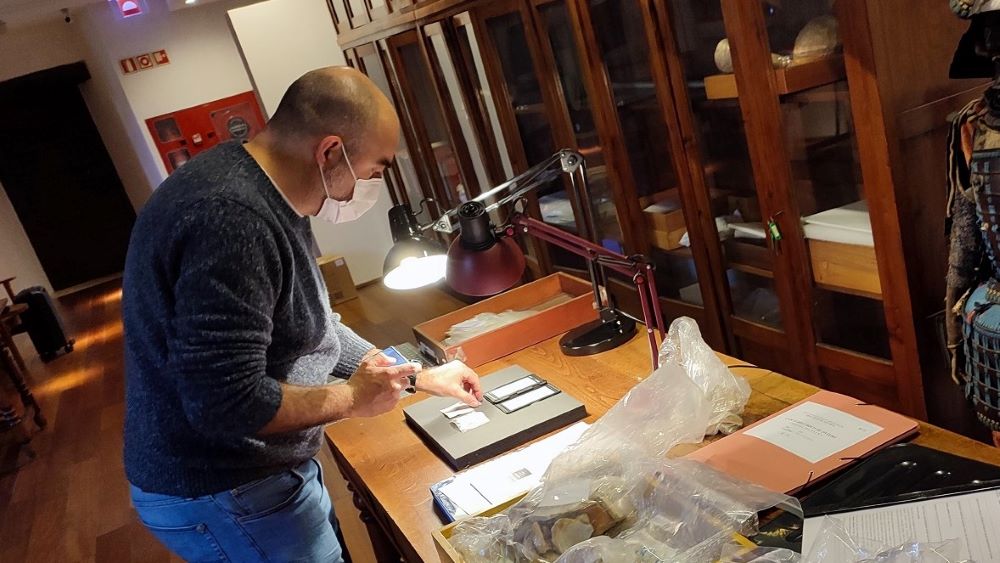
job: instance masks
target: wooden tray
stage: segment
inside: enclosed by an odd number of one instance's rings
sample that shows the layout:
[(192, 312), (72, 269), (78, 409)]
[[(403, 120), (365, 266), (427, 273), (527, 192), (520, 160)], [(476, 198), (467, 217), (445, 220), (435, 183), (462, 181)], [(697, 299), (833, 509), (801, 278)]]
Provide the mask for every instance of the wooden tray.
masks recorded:
[[(562, 273), (556, 273), (485, 300), (415, 326), (413, 330), (421, 352), (442, 363), (459, 358), (471, 367), (476, 367), (561, 334), (599, 317), (594, 305), (592, 286), (590, 282)], [(452, 326), (484, 312), (499, 313), (508, 310), (533, 310), (539, 311), (530, 317), (450, 346), (444, 344), (447, 332)]]

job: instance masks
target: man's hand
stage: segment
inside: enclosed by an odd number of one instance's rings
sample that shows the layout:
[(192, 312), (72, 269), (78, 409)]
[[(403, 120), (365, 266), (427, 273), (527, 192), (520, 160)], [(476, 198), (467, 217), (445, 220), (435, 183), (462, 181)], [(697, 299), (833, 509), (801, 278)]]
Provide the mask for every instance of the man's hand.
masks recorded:
[(433, 395), (455, 397), (470, 406), (478, 407), (481, 403), (483, 397), (478, 374), (460, 361), (456, 360), (446, 364), (423, 371), (417, 378), (416, 384), (417, 390), (426, 392)]
[(367, 355), (356, 372), (347, 380), (347, 385), (351, 392), (351, 405), (347, 417), (370, 417), (380, 415), (394, 408), (399, 399), (400, 391), (408, 385), (408, 376), (419, 373), (421, 369), (420, 364), (412, 362), (395, 366), (393, 360), (380, 353)]

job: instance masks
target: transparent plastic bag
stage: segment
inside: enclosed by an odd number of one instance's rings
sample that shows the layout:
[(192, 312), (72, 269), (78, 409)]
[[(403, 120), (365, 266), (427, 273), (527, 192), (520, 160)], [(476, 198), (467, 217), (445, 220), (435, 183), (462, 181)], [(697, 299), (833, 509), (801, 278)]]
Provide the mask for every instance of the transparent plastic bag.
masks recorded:
[(756, 526), (756, 511), (781, 503), (798, 504), (787, 497), (730, 478), (694, 461), (665, 460), (668, 451), (680, 443), (696, 443), (741, 413), (750, 391), (744, 380), (734, 377), (702, 340), (696, 324), (688, 318), (675, 320), (661, 349), (661, 368), (639, 383), (584, 433), (580, 440), (554, 459), (537, 487), (502, 514), (488, 518), (470, 518), (457, 524), (450, 541), (467, 561), (555, 561), (586, 561), (590, 550), (609, 551), (604, 561), (658, 561), (711, 561), (718, 557), (733, 532)]
[(809, 552), (802, 559), (802, 563), (839, 563), (843, 561), (853, 561), (859, 563), (960, 563), (964, 544), (958, 539), (937, 542), (920, 543), (913, 541), (889, 548), (879, 545), (875, 541), (850, 536), (837, 517), (826, 517)]
[(734, 375), (711, 348), (705, 342), (695, 321), (686, 317), (675, 319), (671, 325), (666, 339), (660, 349), (659, 358), (661, 365), (675, 363), (683, 367), (688, 376), (706, 395), (712, 406), (712, 411), (709, 424), (705, 434), (710, 436), (718, 432), (729, 434), (739, 429), (742, 425), (742, 414), (751, 391), (749, 384), (744, 378)]
[(443, 343), (448, 346), (456, 345), (477, 336), (516, 322), (537, 314), (537, 311), (523, 311), (507, 310), (500, 313), (486, 312), (480, 313), (464, 321), (459, 322), (449, 328)]

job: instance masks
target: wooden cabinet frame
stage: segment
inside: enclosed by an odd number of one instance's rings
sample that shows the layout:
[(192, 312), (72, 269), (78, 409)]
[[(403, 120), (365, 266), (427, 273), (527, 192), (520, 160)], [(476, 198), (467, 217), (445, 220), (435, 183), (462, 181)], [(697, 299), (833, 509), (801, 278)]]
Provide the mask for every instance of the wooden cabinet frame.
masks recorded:
[[(782, 85), (772, 67), (767, 25), (759, 0), (720, 0), (724, 30), (730, 42), (751, 170), (762, 216), (775, 222), (782, 233), (781, 246), (772, 246), (767, 262), (783, 320), (781, 330), (738, 317), (728, 278), (730, 263), (716, 228), (705, 158), (710, 145), (701, 146), (699, 123), (685, 75), (688, 53), (681, 53), (670, 0), (632, 0), (641, 12), (657, 101), (667, 130), (673, 166), (704, 304), (706, 338), (718, 348), (746, 357), (747, 347), (757, 347), (783, 371), (827, 388), (836, 385), (920, 418), (927, 417), (922, 372), (928, 369), (927, 348), (934, 345), (927, 318), (941, 306), (938, 294), (928, 297), (925, 286), (933, 283), (945, 245), (934, 229), (914, 227), (929, 222), (916, 197), (938, 205), (945, 196), (931, 194), (932, 186), (905, 167), (929, 160), (931, 139), (915, 140), (931, 132), (940, 136), (944, 116), (979, 94), (975, 81), (950, 83), (927, 76), (928, 61), (942, 77), (962, 26), (934, 0), (837, 0), (835, 9), (844, 51), (844, 69), (864, 192), (872, 220), (885, 329), (878, 336), (886, 340), (891, 361), (819, 342), (824, 330), (813, 298), (824, 296), (814, 281), (809, 248), (802, 230), (794, 183), (796, 173), (785, 129), (792, 121), (782, 104)], [(440, 64), (428, 42), (434, 34), (446, 35), (462, 87), (462, 94), (484, 149), (488, 174), (495, 178), (503, 169), (495, 155), (506, 149), (515, 173), (529, 167), (501, 63), (486, 26), (491, 17), (518, 13), (541, 92), (544, 116), (550, 126), (553, 148), (578, 148), (542, 9), (558, 1), (565, 5), (582, 87), (588, 99), (626, 249), (639, 252), (649, 251), (643, 211), (633, 187), (635, 179), (608, 71), (602, 57), (588, 0), (432, 0), (417, 2), (389, 0), (390, 13), (362, 26), (340, 31), (341, 46), (355, 47), (381, 39), (389, 45), (386, 71), (399, 95), (398, 108), (414, 117), (404, 123), (411, 151), (425, 163), (434, 163), (425, 132), (414, 109), (404, 68), (400, 70), (392, 46), (402, 41), (420, 41), (422, 53), (435, 74), (435, 95), (463, 173), (463, 183), (474, 195), (475, 177), (440, 76)], [(473, 79), (480, 80), (456, 38), (460, 27), (468, 25), (477, 38), (504, 143), (498, 143)], [(909, 43), (897, 20), (922, 29), (928, 40)], [(692, 314), (691, 306), (664, 298), (667, 315)], [(436, 198), (443, 202), (441, 178), (421, 170)], [(542, 244), (531, 267), (538, 273), (551, 269)], [(920, 184), (919, 197), (907, 193), (908, 184)], [(573, 202), (576, 218), (587, 217)], [(917, 165), (926, 177), (930, 165)], [(581, 232), (592, 232), (589, 225), (579, 225)], [(528, 208), (538, 214), (536, 200)]]
[(775, 258), (775, 282), (781, 303), (786, 334), (794, 350), (801, 352), (804, 365), (799, 368), (811, 383), (826, 387), (831, 385), (828, 375), (851, 378), (853, 387), (894, 387), (896, 404), (889, 405), (918, 418), (926, 418), (926, 411), (901, 240), (892, 181), (883, 174), (889, 162), (886, 150), (879, 150), (878, 140), (886, 137), (878, 101), (878, 92), (864, 66), (872, 61), (864, 0), (840, 0), (837, 4), (855, 127), (855, 133), (861, 154), (862, 176), (871, 216), (879, 275), (883, 289), (883, 302), (892, 360), (885, 360), (819, 343), (814, 329), (813, 286), (809, 255), (799, 219), (801, 215), (792, 192), (793, 180), (775, 71), (771, 70), (771, 53), (764, 15), (757, 1), (722, 0), (726, 29), (732, 49), (738, 91), (754, 93), (740, 97), (750, 148), (762, 215), (776, 222), (784, 235)]

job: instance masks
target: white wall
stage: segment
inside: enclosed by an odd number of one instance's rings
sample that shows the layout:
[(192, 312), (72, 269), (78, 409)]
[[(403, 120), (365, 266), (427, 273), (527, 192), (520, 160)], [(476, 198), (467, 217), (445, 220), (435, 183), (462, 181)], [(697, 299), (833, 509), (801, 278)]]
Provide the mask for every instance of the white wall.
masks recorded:
[[(148, 11), (145, 15), (124, 19), (117, 17), (112, 4), (104, 1), (89, 7), (80, 16), (85, 36), (95, 51), (100, 51), (101, 71), (116, 77), (131, 115), (124, 115), (123, 126), (139, 155), (141, 166), (149, 184), (156, 186), (167, 176), (166, 171), (144, 122), (147, 118), (197, 105), (251, 90), (251, 85), (226, 20), (226, 10), (250, 4), (256, 0), (226, 0), (171, 12), (164, 1), (147, 2)], [(162, 49), (167, 50), (171, 64), (123, 76), (118, 67), (118, 60)]]
[[(246, 65), (267, 114), (273, 113), (287, 87), (302, 74), (315, 68), (347, 64), (336, 42), (336, 33), (325, 0), (269, 0), (257, 4), (228, 11), (231, 25), (243, 53)], [(313, 219), (313, 230), (323, 254), (336, 254), (346, 257), (355, 283), (364, 283), (381, 277), (383, 260), (392, 243), (387, 221), (387, 212), (392, 203), (386, 190), (374, 208), (355, 222), (337, 225)]]
[(245, 59), (267, 116), (272, 115), (289, 84), (306, 71), (326, 66), (346, 66), (346, 60), (337, 43), (337, 35), (324, 0), (270, 0), (250, 6), (229, 10), (229, 20)]

